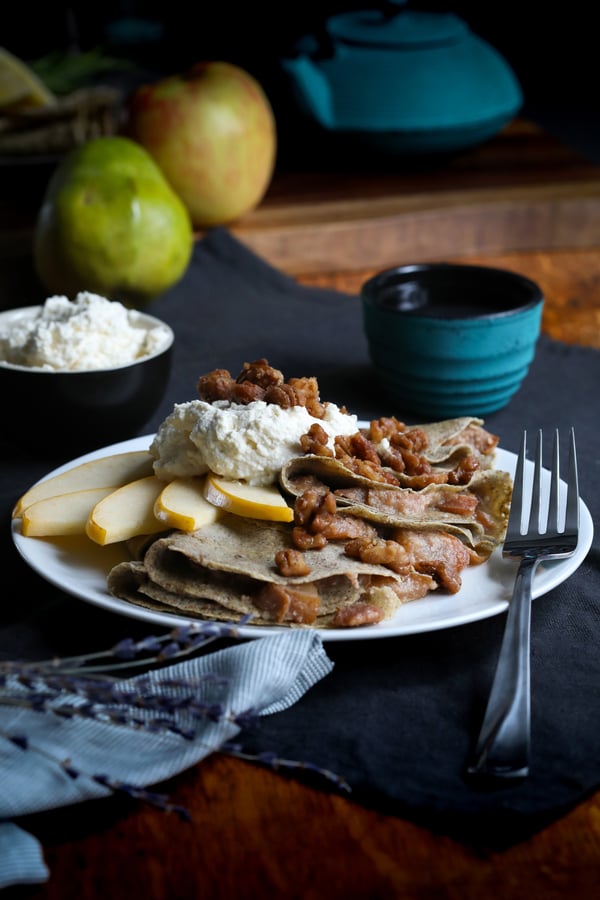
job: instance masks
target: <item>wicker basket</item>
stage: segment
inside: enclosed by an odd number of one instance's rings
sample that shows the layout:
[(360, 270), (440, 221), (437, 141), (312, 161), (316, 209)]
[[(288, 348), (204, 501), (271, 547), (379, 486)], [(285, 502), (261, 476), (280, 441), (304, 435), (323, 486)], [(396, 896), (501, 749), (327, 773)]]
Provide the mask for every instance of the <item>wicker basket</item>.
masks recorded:
[(102, 86), (81, 89), (57, 100), (55, 105), (0, 115), (0, 155), (24, 158), (60, 154), (95, 137), (112, 135), (118, 131), (122, 114), (122, 93), (111, 87)]

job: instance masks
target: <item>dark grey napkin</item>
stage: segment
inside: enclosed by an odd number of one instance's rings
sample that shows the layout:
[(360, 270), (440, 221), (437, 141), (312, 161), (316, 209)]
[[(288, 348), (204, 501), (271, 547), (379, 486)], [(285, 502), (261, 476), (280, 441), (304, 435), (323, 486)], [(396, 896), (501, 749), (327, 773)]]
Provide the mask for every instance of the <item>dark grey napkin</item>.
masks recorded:
[[(568, 582), (534, 602), (532, 661), (532, 774), (524, 783), (492, 792), (475, 789), (464, 777), (465, 764), (480, 723), (504, 625), (502, 616), (443, 631), (405, 637), (326, 644), (335, 670), (290, 710), (272, 717), (246, 736), (247, 749), (271, 751), (335, 771), (351, 784), (356, 802), (407, 818), (460, 839), (498, 847), (524, 838), (567, 810), (600, 785), (599, 695), (600, 658), (597, 649), (600, 603), (600, 559), (596, 537), (590, 555)], [(263, 356), (288, 376), (317, 375), (323, 396), (366, 418), (392, 414), (411, 423), (416, 419), (384, 397), (371, 372), (358, 297), (304, 287), (255, 256), (224, 229), (214, 229), (197, 247), (183, 281), (154, 304), (151, 311), (173, 325), (177, 339), (174, 368), (163, 405), (144, 430), (152, 432), (176, 402), (192, 399), (198, 375), (218, 366), (238, 372), (244, 362)], [(600, 382), (600, 353), (593, 349), (570, 346), (542, 337), (526, 382), (507, 408), (486, 418), (486, 427), (500, 435), (502, 448), (517, 451), (522, 429), (577, 427), (582, 496), (596, 521), (600, 494), (600, 468), (598, 464), (597, 387)], [(65, 651), (145, 628), (70, 599), (31, 574), (13, 552), (5, 582), (21, 584), (19, 607), (5, 604), (0, 615), (0, 656)], [(5, 449), (0, 484), (6, 528), (12, 504), (20, 492), (60, 460), (28, 459)], [(59, 623), (70, 621), (69, 635)]]

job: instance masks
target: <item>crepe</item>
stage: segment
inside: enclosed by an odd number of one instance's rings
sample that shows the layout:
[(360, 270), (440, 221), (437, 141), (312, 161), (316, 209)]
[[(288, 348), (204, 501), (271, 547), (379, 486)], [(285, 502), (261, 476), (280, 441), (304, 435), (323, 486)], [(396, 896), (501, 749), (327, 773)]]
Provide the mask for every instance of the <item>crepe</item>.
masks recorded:
[[(494, 450), (499, 439), (482, 428), (482, 419), (462, 417), (410, 428), (393, 418), (376, 419), (352, 435), (340, 435), (332, 447), (323, 428), (317, 423), (299, 440), (303, 452), (285, 464), (279, 474), (280, 488), (294, 510), (293, 523), (273, 522), (225, 513), (217, 521), (189, 534), (175, 531), (166, 535), (140, 536), (130, 547), (131, 559), (114, 567), (108, 577), (108, 589), (112, 595), (147, 608), (201, 618), (234, 621), (250, 619), (251, 624), (328, 628), (370, 625), (392, 616), (402, 604), (439, 589), (451, 594), (460, 591), (462, 569), (484, 562), (504, 537), (511, 492), (510, 476), (493, 468)], [(242, 383), (255, 371), (250, 398), (274, 384), (281, 387), (283, 376), (261, 359), (243, 375)], [(218, 369), (202, 382), (220, 395), (240, 386)], [(289, 384), (295, 402), (314, 402), (317, 384), (303, 380)], [(290, 392), (283, 391), (285, 404), (290, 403)]]
[[(328, 539), (323, 547), (303, 549), (301, 556), (306, 571), (292, 576), (282, 574), (275, 560), (281, 551), (296, 551), (294, 525), (224, 514), (218, 521), (190, 534), (176, 532), (136, 543), (131, 556), (141, 556), (115, 566), (108, 576), (108, 589), (113, 595), (153, 610), (176, 612), (189, 617), (233, 621), (251, 616), (251, 624), (327, 628), (374, 624), (393, 615), (403, 603), (420, 598), (439, 587), (453, 594), (461, 588), (460, 573), (466, 566), (484, 562), (504, 537), (511, 493), (510, 475), (491, 468), (477, 469), (466, 485), (431, 484), (419, 491), (386, 482), (375, 482), (350, 470), (337, 459), (308, 454), (291, 460), (281, 471), (281, 486), (291, 499), (302, 496), (308, 487), (317, 487), (317, 496), (327, 493), (335, 497), (336, 519), (351, 530), (358, 519), (357, 534), (365, 526), (368, 539), (400, 547), (401, 562), (368, 561), (348, 551), (352, 542)], [(433, 447), (436, 458), (448, 466), (473, 447), (459, 443), (449, 448)]]
[[(293, 459), (282, 469), (281, 480), (283, 488), (292, 495), (299, 496), (311, 485), (325, 485), (336, 494), (339, 514), (357, 516), (388, 527), (443, 531), (458, 535), (483, 557), (487, 557), (504, 537), (513, 483), (508, 473), (493, 469), (476, 472), (467, 485), (431, 484), (419, 491), (397, 485), (377, 483), (350, 471), (338, 460), (326, 457), (308, 456)], [(474, 509), (463, 512), (452, 511), (460, 508), (461, 500), (476, 497), (477, 503)]]
[[(321, 550), (308, 550), (303, 553), (310, 573), (293, 577), (293, 588), (298, 599), (287, 609), (274, 614), (271, 607), (259, 598), (265, 585), (290, 585), (290, 579), (280, 575), (274, 563), (277, 551), (292, 548), (291, 529), (289, 525), (227, 514), (216, 522), (190, 534), (177, 532), (154, 541), (141, 561), (124, 562), (114, 567), (108, 577), (108, 589), (114, 595), (150, 609), (184, 613), (188, 616), (233, 621), (252, 614), (252, 624), (287, 624), (326, 627), (334, 623), (340, 610), (348, 610), (358, 603), (370, 603), (386, 617), (407, 600), (423, 596), (437, 587), (431, 576), (413, 571), (403, 574), (348, 558), (340, 544), (330, 543)], [(312, 605), (316, 590), (318, 608)]]
[[(475, 443), (468, 438), (479, 432), (484, 423), (482, 419), (471, 417), (456, 417), (456, 418), (418, 425), (418, 429), (425, 432), (428, 436), (429, 444), (423, 455), (433, 463), (440, 464), (452, 460), (457, 455), (462, 455), (466, 452), (471, 453), (477, 449)], [(491, 465), (493, 459), (493, 453), (489, 453), (488, 457)], [(484, 454), (478, 453), (479, 461), (483, 460)]]

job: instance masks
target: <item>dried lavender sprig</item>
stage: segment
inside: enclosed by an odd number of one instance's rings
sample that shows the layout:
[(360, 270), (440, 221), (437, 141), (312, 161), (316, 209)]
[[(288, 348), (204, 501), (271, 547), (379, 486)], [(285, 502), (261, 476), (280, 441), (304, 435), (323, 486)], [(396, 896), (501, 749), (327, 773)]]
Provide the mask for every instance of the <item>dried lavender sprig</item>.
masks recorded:
[(141, 675), (136, 678), (135, 688), (126, 688), (115, 678), (107, 676), (101, 679), (96, 675), (91, 679), (87, 675), (56, 672), (48, 674), (36, 672), (30, 674), (26, 664), (22, 670), (17, 662), (13, 673), (0, 681), (0, 703), (2, 694), (10, 690), (11, 678), (19, 685), (32, 692), (39, 691), (43, 692), (49, 697), (53, 695), (58, 696), (64, 691), (82, 696), (88, 696), (92, 694), (97, 702), (128, 703), (133, 697), (137, 697), (153, 687), (163, 690), (176, 690), (204, 685), (225, 686), (229, 679), (212, 673), (201, 674), (192, 679), (168, 678), (155, 683), (148, 676)]
[(330, 770), (305, 761), (291, 760), (280, 757), (274, 752), (264, 752), (253, 754), (243, 750), (241, 745), (230, 742), (224, 742), (220, 748), (220, 752), (248, 761), (261, 763), (276, 771), (283, 768), (294, 770), (300, 770), (309, 771), (322, 777), (342, 790), (351, 794), (352, 788), (343, 776)]
[[(228, 722), (242, 728), (256, 720), (256, 711), (250, 708), (241, 712), (226, 711), (221, 704), (213, 699), (203, 700), (197, 696), (196, 689), (205, 682), (201, 679), (171, 680), (165, 685), (144, 679), (131, 690), (117, 687), (109, 681), (105, 685), (93, 680), (89, 685), (85, 679), (77, 679), (77, 697), (81, 699), (82, 703), (66, 701), (58, 689), (45, 690), (42, 686), (30, 686), (24, 691), (4, 689), (0, 691), (0, 705), (23, 708), (40, 713), (50, 713), (63, 718), (84, 718), (110, 722), (128, 727), (153, 731), (168, 730), (190, 739), (195, 737), (194, 724), (199, 721)], [(173, 695), (169, 691), (173, 684), (186, 688), (186, 693)], [(189, 721), (189, 725), (183, 727), (176, 719), (184, 713)], [(75, 686), (67, 679), (66, 688), (73, 694)], [(136, 712), (146, 713), (145, 717), (136, 716)], [(149, 685), (155, 689), (150, 692), (145, 690)], [(220, 678), (216, 684), (226, 681)]]
[[(25, 734), (8, 734), (0, 731), (5, 737), (21, 750), (35, 752), (56, 763), (72, 779), (86, 777), (115, 793), (121, 793), (150, 804), (166, 812), (174, 812), (185, 820), (190, 821), (189, 812), (183, 807), (171, 803), (166, 796), (112, 777), (103, 773), (89, 774), (77, 768), (70, 759), (59, 759), (40, 747), (32, 744)], [(273, 752), (264, 752), (253, 754), (243, 750), (240, 744), (226, 741), (217, 746), (208, 746), (208, 753), (219, 752), (228, 754), (237, 758), (267, 766), (275, 771), (282, 769), (309, 771), (323, 778), (348, 794), (353, 790), (344, 777), (328, 769), (303, 761), (291, 760), (279, 757)]]
[(148, 709), (168, 709), (172, 711), (189, 708), (206, 713), (211, 712), (211, 707), (200, 700), (198, 694), (200, 688), (225, 687), (229, 682), (228, 678), (210, 673), (184, 678), (168, 678), (155, 681), (147, 675), (138, 676), (134, 682), (122, 683), (109, 677), (102, 680), (70, 676), (59, 677), (52, 675), (49, 679), (39, 675), (34, 679), (22, 678), (16, 672), (11, 679), (7, 679), (0, 688), (0, 704), (5, 700), (12, 705), (26, 701), (30, 704), (38, 699), (47, 704), (64, 696), (65, 692), (91, 701), (95, 704), (136, 705)]
[(22, 734), (4, 734), (15, 746), (24, 751), (33, 751), (59, 765), (63, 772), (70, 778), (74, 780), (81, 777), (86, 778), (106, 788), (113, 793), (122, 793), (134, 799), (141, 800), (154, 806), (163, 811), (176, 814), (185, 821), (190, 821), (189, 812), (183, 807), (171, 803), (167, 796), (130, 783), (112, 777), (103, 773), (89, 774), (75, 767), (70, 759), (59, 759), (41, 747), (32, 745), (28, 738)]
[(108, 671), (117, 671), (144, 664), (157, 664), (169, 662), (186, 657), (218, 639), (227, 638), (240, 638), (239, 627), (247, 623), (251, 617), (246, 615), (238, 623), (218, 622), (205, 622), (191, 623), (179, 626), (162, 635), (150, 635), (138, 641), (128, 638), (120, 641), (108, 650), (76, 656), (51, 659), (33, 662), (15, 661), (0, 661), (0, 686), (4, 675), (13, 674), (17, 666), (21, 673), (40, 674), (58, 669), (65, 674), (72, 671), (80, 671), (84, 666), (87, 674)]
[[(142, 729), (151, 731), (168, 730), (190, 739), (195, 739), (195, 730), (191, 728), (181, 728), (176, 719), (177, 709), (164, 711), (159, 714), (144, 718), (135, 714), (136, 709), (146, 710), (144, 706), (138, 702), (132, 707), (113, 707), (87, 702), (80, 704), (63, 702), (53, 706), (53, 699), (38, 694), (29, 696), (0, 696), (0, 705), (16, 707), (38, 713), (48, 713), (64, 719), (80, 718), (112, 723), (138, 730)], [(225, 715), (217, 704), (207, 704), (204, 710), (198, 708), (186, 710), (193, 723), (207, 719), (213, 722), (226, 721), (235, 721), (235, 715)]]
[[(227, 721), (242, 729), (256, 720), (256, 713), (253, 709), (225, 714), (219, 704), (201, 702), (194, 695), (181, 697), (154, 693), (160, 685), (140, 675), (136, 680), (137, 690), (130, 693), (111, 676), (99, 677), (101, 672), (109, 670), (117, 672), (131, 665), (158, 664), (188, 655), (220, 637), (239, 637), (238, 627), (251, 617), (247, 617), (236, 625), (229, 623), (203, 623), (181, 626), (164, 635), (145, 638), (138, 642), (128, 639), (121, 641), (108, 651), (34, 663), (15, 661), (0, 663), (0, 704), (16, 705), (43, 713), (48, 712), (67, 717), (80, 716), (97, 719), (130, 728), (141, 728), (149, 731), (168, 730), (186, 739), (198, 739), (194, 729), (180, 726), (176, 720), (176, 713), (188, 714), (192, 720), (204, 717), (216, 722)], [(236, 745), (225, 742), (215, 746), (204, 742), (208, 753), (223, 752), (251, 761), (259, 762), (274, 768), (303, 769), (320, 775), (344, 790), (352, 790), (343, 777), (310, 763), (280, 758), (274, 753), (249, 754)], [(166, 811), (174, 811), (187, 818), (187, 811), (173, 805), (163, 796), (102, 774), (85, 776), (108, 788), (151, 803)], [(194, 680), (164, 679), (164, 689), (179, 689), (211, 681), (217, 685), (227, 680), (209, 674)], [(32, 747), (27, 736), (22, 734), (8, 734), (0, 729), (0, 734), (22, 750), (30, 750), (48, 756), (41, 748)], [(53, 705), (63, 690), (74, 693), (86, 702), (79, 704), (60, 703)], [(71, 778), (79, 777), (79, 773), (70, 761), (53, 758)], [(135, 709), (156, 711), (157, 707), (161, 715), (143, 718), (135, 715)], [(10, 691), (9, 684), (12, 677), (25, 691)], [(151, 685), (154, 691), (146, 695), (139, 689)], [(107, 661), (98, 665), (97, 660)]]
[(92, 775), (94, 781), (115, 793), (123, 793), (134, 799), (141, 800), (165, 812), (172, 813), (176, 813), (179, 817), (185, 821), (192, 821), (187, 809), (181, 806), (177, 805), (171, 803), (166, 795), (161, 794), (118, 780), (112, 779), (108, 776), (103, 774)]

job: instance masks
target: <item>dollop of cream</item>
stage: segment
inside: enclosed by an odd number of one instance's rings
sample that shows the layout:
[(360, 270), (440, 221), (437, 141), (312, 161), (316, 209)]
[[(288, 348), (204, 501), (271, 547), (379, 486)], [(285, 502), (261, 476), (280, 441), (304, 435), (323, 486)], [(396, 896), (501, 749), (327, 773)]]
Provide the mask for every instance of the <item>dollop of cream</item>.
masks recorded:
[(358, 430), (357, 416), (342, 412), (335, 404), (325, 403), (325, 416), (319, 419), (312, 417), (304, 406), (295, 406), (287, 409), (259, 400), (245, 405), (221, 401), (210, 403), (199, 399), (175, 405), (173, 410), (160, 426), (149, 450), (155, 459), (154, 468), (156, 476), (167, 482), (177, 477), (186, 477), (205, 474), (209, 470), (221, 476), (261, 486), (275, 482), (283, 465), (292, 458), (303, 453), (299, 439), (317, 422), (328, 435), (331, 448), (336, 435), (352, 435)]

